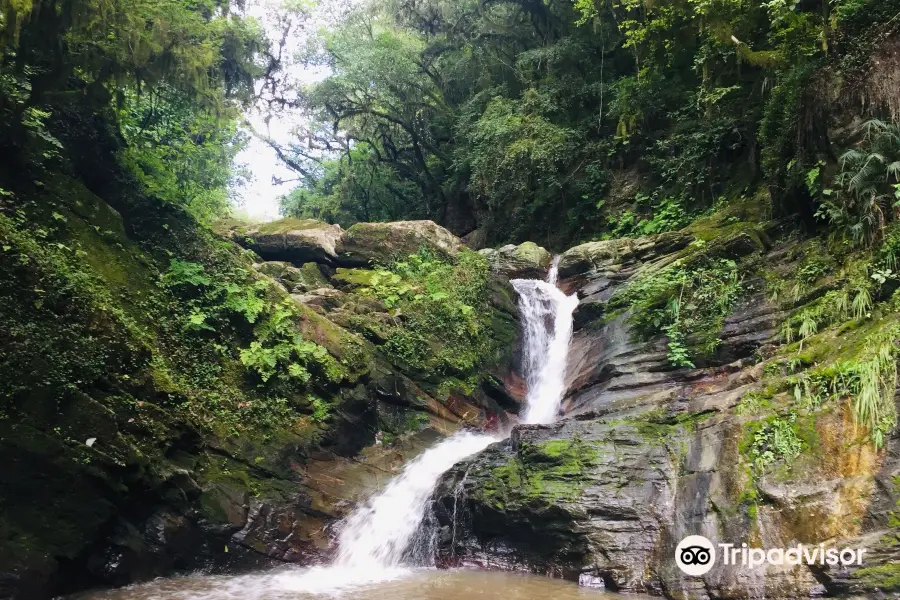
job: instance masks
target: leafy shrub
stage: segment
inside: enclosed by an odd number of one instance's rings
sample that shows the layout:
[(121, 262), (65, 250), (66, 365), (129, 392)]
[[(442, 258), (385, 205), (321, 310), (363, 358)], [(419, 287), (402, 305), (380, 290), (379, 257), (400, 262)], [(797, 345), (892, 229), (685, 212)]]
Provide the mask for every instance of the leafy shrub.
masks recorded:
[(631, 237), (654, 234), (679, 229), (687, 225), (690, 220), (687, 212), (684, 207), (686, 202), (681, 198), (666, 196), (656, 203), (652, 197), (639, 193), (636, 197), (636, 205), (637, 211), (627, 210), (613, 217), (607, 218), (611, 231), (603, 236), (609, 238)]
[(871, 120), (864, 124), (864, 138), (860, 147), (846, 151), (841, 158), (841, 171), (835, 180), (842, 193), (833, 197), (825, 198), (816, 215), (828, 221), (857, 246), (870, 245), (879, 238), (887, 222), (895, 218), (900, 200), (900, 124), (876, 120)]
[(489, 268), (486, 259), (474, 252), (464, 249), (456, 263), (447, 262), (424, 249), (406, 258), (376, 269), (368, 284), (360, 292), (377, 298), (397, 316), (388, 331), (384, 348), (388, 355), (424, 375), (459, 375), (471, 371), (495, 351), (495, 343), (491, 336), (491, 313), (488, 286)]
[(240, 351), (240, 362), (266, 383), (274, 378), (283, 382), (308, 383), (311, 377), (309, 366), (315, 366), (325, 377), (327, 381), (338, 382), (342, 377), (342, 370), (325, 348), (303, 338), (296, 326), (301, 316), (293, 301), (286, 297), (279, 301), (273, 299), (268, 280), (254, 278), (247, 270), (235, 271), (211, 276), (202, 264), (173, 259), (168, 270), (162, 276), (162, 285), (185, 296), (186, 315), (183, 326), (185, 330), (216, 332), (220, 329), (231, 325), (233, 318), (253, 326), (253, 339), (248, 346)]
[(668, 337), (669, 359), (674, 367), (694, 367), (692, 359), (698, 355), (712, 355), (719, 343), (718, 334), (724, 324), (724, 320), (741, 294), (741, 279), (735, 262), (728, 259), (704, 259), (701, 263), (687, 268), (679, 262), (640, 278), (612, 297), (610, 306), (628, 308), (631, 312), (630, 321), (638, 335), (647, 339), (663, 333)]
[(829, 365), (791, 377), (788, 381), (792, 385), (795, 400), (805, 406), (816, 407), (829, 400), (836, 401), (850, 399), (852, 411), (856, 422), (866, 429), (876, 447), (883, 447), (885, 436), (893, 430), (897, 421), (896, 408), (893, 401), (897, 380), (897, 364), (898, 350), (894, 340), (900, 333), (895, 326), (879, 335), (859, 357)]
[(798, 435), (796, 429), (797, 415), (792, 412), (785, 416), (771, 418), (767, 420), (760, 426), (750, 431), (751, 439), (748, 456), (754, 468), (761, 473), (776, 463), (788, 463), (796, 458), (804, 449), (804, 443)]

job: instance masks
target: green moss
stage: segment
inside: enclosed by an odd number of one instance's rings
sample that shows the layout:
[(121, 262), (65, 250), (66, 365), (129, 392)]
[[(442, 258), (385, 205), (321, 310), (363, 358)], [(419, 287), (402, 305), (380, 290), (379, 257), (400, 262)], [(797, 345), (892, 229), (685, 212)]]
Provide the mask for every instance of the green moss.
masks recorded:
[(333, 278), (338, 284), (342, 284), (351, 287), (371, 287), (373, 284), (373, 278), (376, 277), (376, 271), (368, 269), (358, 268), (338, 268)]
[(482, 500), (498, 509), (512, 510), (527, 505), (541, 505), (548, 506), (561, 502), (569, 502), (577, 500), (583, 492), (588, 480), (588, 470), (597, 463), (598, 456), (596, 448), (590, 443), (577, 440), (553, 440), (539, 443), (522, 443), (517, 452), (507, 463), (490, 469), (482, 487), (477, 491)]
[(701, 423), (716, 413), (709, 411), (671, 414), (662, 409), (656, 409), (634, 417), (623, 419), (621, 423), (633, 426), (636, 430), (646, 441), (656, 444), (670, 441), (676, 436), (682, 433), (692, 431)]
[(890, 563), (873, 567), (868, 567), (862, 568), (854, 572), (852, 577), (869, 589), (878, 589), (884, 592), (889, 592), (900, 591), (900, 563)]
[(698, 219), (685, 228), (684, 232), (688, 233), (703, 241), (708, 242), (718, 239), (725, 239), (741, 233), (751, 233), (755, 234), (761, 224), (767, 220), (771, 211), (771, 200), (767, 190), (762, 187), (751, 193), (744, 194), (737, 198), (733, 199), (722, 209), (708, 216)]
[(301, 275), (299, 283), (309, 289), (315, 289), (331, 287), (331, 285), (322, 272), (318, 264), (313, 262), (308, 262), (301, 265), (299, 270)]
[(263, 235), (282, 234), (292, 231), (318, 229), (329, 226), (325, 223), (311, 219), (282, 218), (278, 220), (269, 222), (253, 227), (258, 233)]

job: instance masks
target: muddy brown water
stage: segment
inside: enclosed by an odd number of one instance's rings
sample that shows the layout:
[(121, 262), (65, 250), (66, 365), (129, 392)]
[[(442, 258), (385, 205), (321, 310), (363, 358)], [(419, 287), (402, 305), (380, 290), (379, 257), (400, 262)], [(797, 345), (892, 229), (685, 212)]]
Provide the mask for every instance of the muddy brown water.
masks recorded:
[(572, 582), (532, 575), (459, 569), (451, 570), (396, 570), (367, 577), (334, 569), (335, 568), (286, 569), (239, 576), (207, 576), (197, 575), (160, 579), (150, 582), (112, 590), (90, 592), (73, 596), (70, 600), (312, 600), (337, 599), (360, 600), (576, 600), (610, 600), (649, 599), (649, 596), (620, 595), (578, 586)]

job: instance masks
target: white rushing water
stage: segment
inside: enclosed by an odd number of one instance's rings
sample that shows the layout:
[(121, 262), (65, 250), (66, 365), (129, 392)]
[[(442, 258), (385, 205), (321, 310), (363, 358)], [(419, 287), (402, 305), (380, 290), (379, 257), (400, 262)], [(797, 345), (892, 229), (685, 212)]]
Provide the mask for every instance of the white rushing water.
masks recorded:
[(573, 324), (572, 314), (579, 302), (576, 293), (568, 297), (556, 287), (559, 257), (555, 257), (546, 281), (519, 279), (511, 281), (519, 295), (519, 310), (524, 332), (523, 371), (528, 387), (526, 407), (521, 419), (526, 423), (545, 424), (554, 422), (558, 415), (561, 401), (566, 390), (565, 378)]
[(353, 511), (340, 525), (337, 556), (330, 566), (309, 569), (301, 573), (285, 575), (281, 581), (283, 588), (312, 593), (332, 592), (351, 587), (391, 580), (409, 574), (409, 566), (417, 564), (412, 550), (423, 534), (422, 525), (430, 508), (430, 499), (440, 476), (461, 460), (482, 450), (499, 439), (493, 436), (463, 431), (448, 437), (407, 464), (401, 473), (393, 479), (383, 491), (374, 495)]
[(429, 507), (429, 499), (441, 475), (462, 459), (478, 452), (497, 439), (491, 436), (463, 431), (448, 438), (423, 453), (407, 465), (401, 474), (392, 480), (385, 490), (354, 511), (342, 524), (339, 539), (339, 550), (335, 565), (363, 569), (373, 569), (401, 565), (417, 533)]
[[(372, 496), (352, 512), (339, 526), (338, 553), (330, 566), (313, 568), (283, 576), (280, 581), (284, 588), (308, 593), (327, 593), (398, 578), (409, 574), (409, 566), (425, 563), (414, 549), (429, 537), (422, 527), (430, 508), (431, 496), (441, 476), (458, 462), (484, 449), (498, 437), (462, 431), (442, 441), (413, 460), (379, 493)], [(512, 284), (518, 292), (520, 315), (524, 332), (524, 372), (528, 386), (527, 405), (522, 418), (525, 423), (551, 423), (557, 418), (561, 401), (565, 391), (565, 377), (572, 330), (572, 314), (578, 303), (577, 295), (567, 296), (556, 287), (558, 257), (556, 258), (546, 280), (513, 280)]]

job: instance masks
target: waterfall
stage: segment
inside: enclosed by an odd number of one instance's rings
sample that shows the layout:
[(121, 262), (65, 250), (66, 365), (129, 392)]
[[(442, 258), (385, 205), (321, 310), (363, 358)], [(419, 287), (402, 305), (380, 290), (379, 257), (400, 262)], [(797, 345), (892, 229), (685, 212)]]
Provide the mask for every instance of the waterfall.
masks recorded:
[(578, 303), (577, 295), (567, 296), (556, 287), (559, 256), (554, 259), (546, 281), (521, 279), (512, 280), (512, 284), (519, 295), (519, 307), (524, 336), (523, 370), (528, 388), (525, 410), (521, 420), (526, 423), (547, 424), (556, 420), (562, 398), (566, 391), (565, 380), (568, 357), (568, 350), (572, 334), (572, 314)]
[(409, 573), (405, 565), (414, 566), (423, 562), (413, 555), (412, 549), (422, 535), (423, 523), (430, 509), (430, 499), (439, 478), (457, 462), (478, 452), (499, 439), (492, 436), (462, 431), (445, 439), (407, 464), (401, 473), (393, 479), (383, 491), (370, 497), (343, 520), (339, 527), (337, 555), (329, 566), (312, 568), (279, 577), (279, 584), (286, 589), (310, 593), (336, 592), (340, 590), (397, 578)]
[[(414, 550), (422, 538), (423, 523), (429, 513), (431, 496), (441, 476), (459, 461), (480, 451), (500, 438), (466, 431), (461, 431), (445, 439), (413, 460), (379, 493), (372, 496), (353, 511), (339, 526), (337, 555), (329, 567), (313, 567), (300, 575), (290, 575), (282, 580), (284, 587), (305, 592), (329, 591), (395, 578), (406, 572), (403, 565), (427, 563)], [(546, 281), (534, 280), (515, 280), (511, 282), (518, 293), (525, 347), (523, 368), (528, 386), (527, 404), (522, 418), (525, 423), (550, 423), (556, 419), (565, 389), (565, 375), (572, 328), (572, 314), (578, 303), (577, 295), (567, 296), (556, 287), (558, 256), (553, 262)]]
[(351, 514), (342, 525), (339, 537), (339, 549), (335, 565), (359, 569), (378, 569), (398, 566), (403, 562), (428, 510), (430, 497), (441, 475), (462, 459), (478, 452), (497, 439), (491, 436), (462, 431), (448, 438), (426, 451), (407, 465), (399, 476), (393, 479), (384, 491), (370, 499)]

